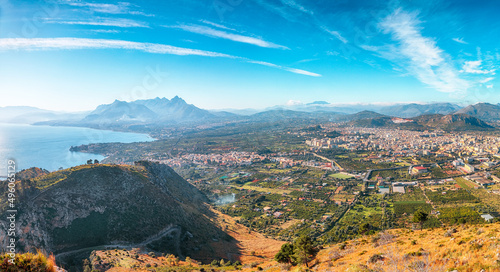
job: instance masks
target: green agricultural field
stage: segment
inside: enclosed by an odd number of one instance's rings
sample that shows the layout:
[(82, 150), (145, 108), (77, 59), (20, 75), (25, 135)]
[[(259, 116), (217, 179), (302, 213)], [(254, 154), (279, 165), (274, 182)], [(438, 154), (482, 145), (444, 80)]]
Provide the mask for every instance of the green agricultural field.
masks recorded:
[(349, 179), (354, 178), (350, 175), (348, 175), (339, 173), (335, 173), (335, 174), (330, 175), (330, 177), (340, 179)]
[(400, 216), (404, 214), (408, 215), (412, 215), (415, 211), (421, 210), (425, 212), (430, 213), (432, 209), (431, 205), (426, 203), (425, 201), (402, 201), (398, 202), (394, 202), (393, 206), (394, 208), (394, 212), (396, 216)]
[(375, 180), (378, 175), (378, 177), (387, 178), (392, 178), (398, 180), (405, 179), (411, 179), (411, 175), (408, 174), (408, 170), (405, 168), (401, 169), (395, 170), (373, 171), (371, 175), (371, 180)]
[(484, 203), (487, 206), (492, 208), (497, 214), (500, 214), (500, 196), (497, 194), (495, 194), (488, 190), (480, 188), (480, 189), (475, 190), (471, 190), (472, 195), (479, 198), (483, 204)]
[(457, 183), (458, 184), (464, 189), (465, 189), (469, 190), (474, 189), (475, 186), (478, 186), (473, 183), (461, 177), (456, 177), (458, 178), (454, 178), (454, 179)]
[(474, 210), (470, 207), (465, 207), (461, 207), (445, 208), (439, 209), (440, 213), (439, 218), (445, 223), (451, 224), (462, 223), (484, 223), (484, 219), (481, 218), (478, 212)]
[(453, 191), (449, 190), (447, 191), (435, 191), (437, 192), (426, 191), (426, 194), (433, 203), (437, 205), (448, 205), (455, 206), (458, 204), (473, 204), (480, 203), (480, 199), (471, 194), (465, 190), (461, 190)]
[(230, 185), (231, 187), (239, 189), (252, 190), (260, 192), (270, 193), (277, 194), (282, 194), (284, 193), (289, 194), (293, 191), (291, 190), (283, 189), (265, 188), (249, 185), (246, 184), (242, 186), (238, 186)]
[(421, 189), (417, 187), (412, 187), (414, 188), (408, 188), (407, 192), (404, 194), (398, 193), (392, 194), (392, 200), (395, 202), (405, 202), (414, 201), (423, 202), (427, 201)]

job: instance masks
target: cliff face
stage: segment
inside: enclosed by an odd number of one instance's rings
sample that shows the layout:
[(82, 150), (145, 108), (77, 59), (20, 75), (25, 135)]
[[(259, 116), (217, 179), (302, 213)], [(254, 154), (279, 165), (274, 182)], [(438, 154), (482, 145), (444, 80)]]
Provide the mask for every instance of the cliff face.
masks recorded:
[[(182, 256), (198, 250), (213, 239), (225, 238), (225, 234), (212, 224), (209, 219), (209, 211), (205, 206), (208, 199), (194, 187), (180, 177), (169, 166), (146, 162), (140, 162), (133, 166), (86, 165), (55, 172), (18, 184), (25, 191), (31, 192), (19, 198), (17, 220), (18, 249), (31, 251), (40, 248), (56, 254), (97, 246), (111, 245), (115, 246), (144, 247), (148, 249), (174, 253)], [(5, 208), (1, 209), (0, 223), (3, 229), (7, 226)], [(6, 233), (2, 232), (0, 236), (1, 243), (6, 243)], [(2, 192), (0, 198), (5, 198), (6, 193)], [(0, 245), (5, 248), (5, 244)]]

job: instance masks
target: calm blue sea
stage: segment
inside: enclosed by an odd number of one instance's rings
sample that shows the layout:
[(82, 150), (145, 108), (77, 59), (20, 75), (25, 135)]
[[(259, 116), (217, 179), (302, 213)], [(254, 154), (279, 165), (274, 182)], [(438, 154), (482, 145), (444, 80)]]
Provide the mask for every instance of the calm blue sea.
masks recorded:
[(120, 142), (125, 143), (150, 141), (155, 140), (148, 135), (142, 134), (118, 132), (85, 128), (40, 126), (8, 124), (0, 124), (0, 176), (6, 176), (8, 159), (14, 159), (16, 162), (17, 170), (26, 169), (34, 166), (46, 169), (51, 171), (59, 169), (60, 167), (67, 168), (85, 163), (89, 159), (95, 159), (102, 160), (104, 157), (100, 155), (72, 152), (68, 151), (70, 147), (90, 143)]

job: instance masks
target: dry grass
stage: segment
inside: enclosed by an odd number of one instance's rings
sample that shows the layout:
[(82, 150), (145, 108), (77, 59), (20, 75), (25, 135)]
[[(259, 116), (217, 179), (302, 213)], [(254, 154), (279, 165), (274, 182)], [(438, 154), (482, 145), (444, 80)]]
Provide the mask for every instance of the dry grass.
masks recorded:
[(265, 237), (261, 234), (256, 232), (250, 231), (246, 226), (236, 223), (233, 218), (218, 211), (213, 210), (217, 215), (215, 222), (218, 226), (225, 230), (227, 234), (228, 234), (235, 239), (236, 243), (223, 241), (213, 242), (211, 245), (215, 251), (217, 258), (221, 258), (233, 260), (238, 260), (244, 263), (261, 261), (274, 258), (274, 256), (284, 242)]
[[(343, 272), (347, 271), (358, 272), (366, 271), (387, 272), (428, 272), (457, 271), (471, 272), (482, 271), (487, 272), (500, 271), (500, 223), (480, 225), (464, 225), (452, 227), (442, 228), (412, 231), (407, 229), (397, 229), (349, 241), (344, 244), (332, 244), (319, 252), (310, 269), (314, 271), (336, 271)], [(235, 223), (231, 217), (218, 214), (217, 222), (222, 227), (227, 227), (228, 233), (238, 241), (239, 257), (243, 264), (243, 271), (247, 272), (260, 270), (272, 272), (287, 271), (306, 271), (305, 267), (299, 266), (293, 267), (275, 262), (272, 257), (278, 252), (282, 242), (266, 238), (256, 233), (249, 233), (245, 227)], [(224, 242), (217, 242), (212, 245), (216, 250), (218, 255), (231, 253)], [(162, 258), (157, 258), (149, 262), (146, 255), (142, 261), (144, 263), (158, 262), (158, 267), (163, 264)], [(129, 271), (116, 269), (111, 272)], [(139, 268), (131, 271), (143, 271)], [(181, 261), (180, 265), (186, 264)]]
[(343, 251), (339, 247), (333, 246), (320, 252), (317, 258), (319, 262), (316, 267), (317, 271), (430, 271), (450, 271), (454, 270), (463, 271), (500, 271), (500, 241), (499, 224), (491, 224), (482, 226), (473, 226), (469, 225), (456, 227), (457, 233), (452, 233), (447, 229), (442, 228), (431, 230), (416, 231), (402, 230), (393, 230), (385, 233), (350, 241)]

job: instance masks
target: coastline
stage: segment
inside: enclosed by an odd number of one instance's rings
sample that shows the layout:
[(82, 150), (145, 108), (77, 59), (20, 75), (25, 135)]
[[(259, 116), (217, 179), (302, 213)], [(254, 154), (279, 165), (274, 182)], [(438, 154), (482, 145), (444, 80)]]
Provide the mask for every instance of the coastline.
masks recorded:
[[(145, 133), (130, 132), (81, 127), (40, 125), (7, 123), (0, 123), (2, 130), (0, 135), (3, 140), (0, 144), (0, 160), (5, 161), (11, 159), (18, 161), (18, 170), (34, 167), (38, 167), (52, 171), (82, 164), (91, 157), (100, 161), (109, 157), (99, 154), (70, 151), (71, 146), (76, 146), (94, 143), (127, 143), (152, 142), (158, 140)], [(5, 165), (0, 165), (0, 175), (3, 175)]]

